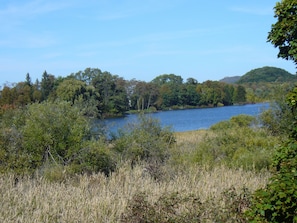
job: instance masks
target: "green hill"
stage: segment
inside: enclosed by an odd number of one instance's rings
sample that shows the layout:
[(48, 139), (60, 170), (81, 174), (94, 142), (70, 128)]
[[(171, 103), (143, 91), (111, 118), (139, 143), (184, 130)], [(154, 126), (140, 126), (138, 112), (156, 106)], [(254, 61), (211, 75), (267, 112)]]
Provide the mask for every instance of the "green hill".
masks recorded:
[(237, 83), (243, 84), (242, 83), (262, 82), (279, 82), (279, 83), (291, 81), (297, 81), (297, 76), (290, 73), (283, 69), (274, 67), (270, 67), (266, 66), (266, 67), (254, 69), (248, 72), (239, 79)]

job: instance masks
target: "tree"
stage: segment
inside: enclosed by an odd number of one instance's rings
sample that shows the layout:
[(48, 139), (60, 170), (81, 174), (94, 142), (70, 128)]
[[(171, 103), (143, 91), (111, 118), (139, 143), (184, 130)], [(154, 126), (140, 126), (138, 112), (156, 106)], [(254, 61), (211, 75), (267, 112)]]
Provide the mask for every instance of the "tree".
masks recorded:
[(127, 92), (125, 88), (125, 81), (121, 78), (116, 75), (112, 75), (111, 73), (104, 71), (106, 72), (98, 72), (97, 76), (93, 77), (91, 85), (92, 84), (97, 92), (98, 92), (100, 96), (100, 100), (102, 103), (102, 108), (101, 113), (103, 113), (106, 115), (120, 115), (127, 111), (128, 107), (128, 99)]
[(31, 78), (29, 73), (27, 73), (26, 76), (26, 83), (29, 87), (30, 86), (32, 85)]
[(182, 77), (174, 74), (162, 74), (164, 75), (159, 75), (159, 76), (152, 80), (152, 83), (159, 87), (159, 96), (157, 100), (157, 106), (161, 108), (168, 108), (174, 106), (180, 105), (180, 91), (183, 84), (183, 80)]
[(11, 88), (7, 86), (4, 86), (3, 90), (1, 91), (0, 104), (1, 106), (6, 105), (10, 105), (14, 104), (16, 97), (16, 95), (15, 88)]
[(271, 26), (271, 30), (268, 35), (268, 41), (272, 43), (275, 47), (279, 49), (278, 57), (283, 58), (287, 60), (293, 60), (296, 65), (297, 63), (297, 25), (296, 27), (297, 21), (297, 0), (283, 0), (276, 3), (276, 6), (274, 8), (274, 17), (277, 18), (277, 22)]
[[(256, 192), (253, 197), (252, 208), (248, 213), (252, 222), (297, 222), (297, 145), (297, 129), (296, 125), (297, 121), (297, 86), (287, 95), (286, 101), (292, 114), (293, 120), (288, 125), (290, 128), (290, 133), (288, 141), (284, 142), (282, 146), (278, 148), (274, 157), (273, 167), (274, 172), (269, 182), (264, 189), (261, 189)], [(275, 5), (275, 16), (279, 20), (273, 25), (268, 37), (268, 41), (272, 42), (279, 50), (278, 56), (288, 60), (293, 60), (296, 65), (297, 63), (297, 25), (297, 0), (283, 0)]]
[(234, 97), (234, 102), (237, 103), (242, 103), (246, 102), (246, 92), (245, 88), (241, 85), (239, 85), (235, 88)]
[(265, 188), (257, 190), (254, 194), (251, 209), (247, 212), (253, 222), (297, 222), (297, 149), (297, 129), (296, 125), (297, 121), (297, 86), (292, 91), (287, 94), (286, 101), (289, 107), (293, 117), (292, 126), (289, 122), (287, 127), (290, 127), (290, 134), (287, 142), (282, 143), (282, 146), (278, 147), (273, 158), (273, 172), (269, 182)]
[(86, 84), (83, 82), (79, 80), (73, 79), (66, 79), (61, 83), (60, 83), (56, 91), (58, 99), (59, 98), (63, 100), (71, 102), (71, 104), (74, 104), (76, 100), (78, 100), (80, 96), (84, 96), (83, 95), (86, 91)]
[(41, 82), (41, 88), (42, 100), (46, 100), (52, 91), (53, 91), (55, 78), (53, 75), (49, 74), (45, 71), (44, 71)]

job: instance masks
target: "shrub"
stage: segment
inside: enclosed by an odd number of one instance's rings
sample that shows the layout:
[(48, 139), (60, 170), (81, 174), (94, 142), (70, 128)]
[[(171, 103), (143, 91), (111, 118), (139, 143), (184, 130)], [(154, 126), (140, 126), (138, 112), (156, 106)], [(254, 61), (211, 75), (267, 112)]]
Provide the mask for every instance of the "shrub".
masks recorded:
[(24, 149), (30, 156), (30, 160), (32, 168), (35, 169), (43, 165), (45, 162), (50, 161), (62, 164), (62, 165), (66, 164), (79, 152), (83, 145), (84, 141), (90, 137), (90, 127), (87, 119), (83, 117), (78, 109), (65, 102), (56, 102), (54, 103), (46, 102), (39, 104), (34, 104), (30, 105), (26, 114), (26, 121), (22, 130), (23, 144)]
[(255, 192), (253, 199), (253, 204), (251, 208), (247, 213), (251, 221), (256, 222), (297, 222), (297, 130), (296, 126), (297, 118), (297, 86), (287, 95), (287, 99), (286, 101), (293, 118), (292, 125), (288, 125), (287, 127), (290, 132), (290, 136), (289, 140), (277, 149), (273, 161), (274, 173), (266, 187)]
[(151, 116), (142, 114), (138, 116), (138, 120), (134, 123), (130, 123), (119, 131), (119, 136), (114, 142), (114, 146), (115, 150), (119, 152), (120, 157), (125, 160), (130, 160), (133, 162), (141, 161), (157, 163), (162, 163), (168, 158), (169, 154), (169, 148), (175, 141), (173, 133), (171, 132), (169, 128), (163, 128), (157, 119), (153, 119)]
[(274, 149), (279, 142), (277, 137), (270, 136), (270, 133), (258, 127), (251, 126), (255, 121), (254, 117), (243, 115), (232, 117), (229, 121), (224, 121), (214, 125), (210, 129), (213, 133), (207, 135), (196, 147), (196, 149), (193, 153), (192, 160), (195, 162), (208, 165), (223, 164), (231, 167), (260, 170), (264, 168), (268, 169), (272, 162), (271, 156)]
[(275, 173), (268, 184), (264, 189), (260, 189), (256, 191), (253, 197), (253, 205), (251, 209), (247, 214), (253, 222), (265, 221), (270, 222), (297, 222), (297, 158), (297, 143), (290, 143), (285, 146), (279, 148), (274, 159), (274, 165), (276, 169)]
[(7, 110), (3, 115), (0, 120), (0, 172), (4, 172), (11, 171), (17, 174), (21, 174), (31, 172), (30, 167), (31, 169), (30, 156), (23, 148), (23, 139), (21, 129), (24, 126), (25, 120), (26, 109), (15, 109), (13, 110)]
[(0, 124), (0, 172), (4, 172), (11, 171), (18, 174), (32, 173), (37, 170), (51, 180), (55, 180), (63, 179), (65, 174), (103, 172), (107, 175), (115, 168), (114, 156), (106, 143), (100, 140), (99, 141), (91, 140), (91, 134), (89, 122), (83, 115), (77, 107), (72, 106), (66, 102), (45, 102), (30, 105), (25, 109), (8, 111), (3, 114)]
[(69, 172), (76, 173), (90, 174), (95, 173), (102, 172), (107, 176), (113, 171), (114, 171), (116, 166), (115, 157), (112, 151), (105, 142), (104, 142), (100, 140), (98, 141), (93, 141), (87, 142), (83, 149), (73, 157), (73, 159), (70, 164), (68, 170)]

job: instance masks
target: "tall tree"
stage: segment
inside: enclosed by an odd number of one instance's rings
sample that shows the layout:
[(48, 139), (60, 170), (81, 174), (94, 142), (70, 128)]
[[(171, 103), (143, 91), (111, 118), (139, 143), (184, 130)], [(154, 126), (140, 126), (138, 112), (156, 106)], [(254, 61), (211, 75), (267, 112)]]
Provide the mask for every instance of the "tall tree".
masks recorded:
[(55, 77), (53, 75), (49, 74), (45, 71), (44, 72), (42, 76), (41, 84), (41, 88), (42, 100), (46, 100), (52, 91), (54, 87)]
[(183, 84), (183, 80), (182, 77), (174, 74), (162, 74), (164, 75), (159, 75), (159, 76), (152, 80), (152, 83), (159, 87), (159, 94), (160, 92), (157, 102), (157, 106), (160, 108), (167, 108), (178, 105), (181, 105), (181, 101), (180, 92), (181, 89)]
[(237, 103), (242, 103), (246, 102), (246, 91), (244, 87), (242, 85), (238, 85), (235, 89), (234, 94), (234, 102)]
[(102, 73), (98, 73), (98, 75), (92, 79), (92, 85), (93, 85), (100, 96), (100, 100), (102, 101), (102, 113), (113, 115), (116, 115), (124, 113), (128, 108), (128, 100), (127, 93), (125, 87), (125, 83), (123, 79), (118, 77), (117, 75), (113, 75), (110, 73), (106, 71)]
[(297, 0), (283, 0), (276, 3), (276, 6), (274, 8), (274, 17), (277, 18), (277, 22), (274, 24), (272, 24), (271, 30), (268, 35), (268, 41), (272, 43), (276, 47), (279, 49), (278, 57), (283, 58), (287, 60), (293, 60), (297, 66), (297, 25), (296, 27), (297, 21)]
[(29, 73), (27, 73), (26, 76), (26, 83), (29, 87), (30, 86), (32, 85), (31, 78)]

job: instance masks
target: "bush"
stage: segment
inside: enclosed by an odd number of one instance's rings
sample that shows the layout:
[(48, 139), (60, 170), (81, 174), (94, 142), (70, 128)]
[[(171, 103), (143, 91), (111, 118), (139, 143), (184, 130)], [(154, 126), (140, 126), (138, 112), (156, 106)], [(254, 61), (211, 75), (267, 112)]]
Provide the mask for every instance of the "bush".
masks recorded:
[(287, 103), (290, 111), (293, 118), (292, 123), (294, 125), (288, 125), (286, 131), (290, 131), (290, 136), (289, 140), (277, 149), (273, 161), (274, 173), (266, 187), (255, 192), (253, 199), (253, 204), (251, 208), (247, 213), (251, 221), (256, 222), (297, 222), (297, 130), (296, 126), (297, 118), (297, 86), (287, 95)]
[(133, 161), (132, 162), (142, 161), (156, 163), (162, 163), (168, 158), (169, 154), (169, 148), (175, 141), (173, 133), (167, 128), (163, 128), (160, 124), (158, 120), (154, 119), (151, 116), (142, 114), (138, 116), (138, 120), (134, 123), (130, 123), (119, 131), (119, 136), (114, 142), (114, 146), (115, 150), (119, 152), (121, 159)]
[(73, 173), (77, 173), (90, 174), (95, 173), (102, 172), (107, 176), (112, 172), (115, 170), (116, 164), (115, 160), (115, 156), (112, 151), (105, 142), (104, 142), (100, 140), (98, 141), (91, 141), (87, 143), (86, 144), (82, 150), (74, 157), (69, 166), (68, 171)]
[(202, 164), (207, 165), (224, 164), (230, 167), (242, 168), (251, 170), (252, 169), (260, 170), (263, 169), (268, 169), (272, 162), (271, 156), (274, 149), (279, 142), (277, 138), (272, 136), (266, 131), (258, 127), (251, 126), (255, 121), (254, 117), (243, 115), (233, 117), (228, 121), (224, 121), (214, 125), (210, 129), (213, 134), (209, 134), (197, 145), (192, 157), (193, 161)]
[(250, 211), (247, 213), (251, 220), (255, 222), (263, 221), (272, 222), (297, 222), (297, 153), (297, 143), (290, 143), (287, 145), (279, 148), (274, 159), (274, 164), (276, 171), (272, 178), (270, 179), (270, 183), (263, 189), (256, 191), (253, 197), (253, 205)]
[(19, 110), (10, 110), (3, 114), (0, 124), (0, 172), (4, 172), (11, 171), (17, 174), (33, 173), (37, 170), (51, 180), (55, 180), (63, 179), (67, 174), (99, 172), (103, 172), (107, 175), (114, 170), (115, 166), (114, 156), (106, 143), (100, 140), (96, 141), (91, 139), (91, 134), (89, 122), (83, 115), (77, 107), (72, 106), (66, 102), (45, 102), (30, 105), (26, 108)]
[(25, 120), (26, 109), (17, 109), (13, 110), (7, 110), (3, 115), (0, 120), (0, 172), (13, 172), (16, 174), (20, 174), (27, 173), (32, 171), (31, 169), (30, 156), (23, 148), (23, 139), (21, 129), (24, 126)]
[(34, 104), (30, 105), (26, 114), (26, 121), (24, 126), (22, 129), (23, 145), (24, 149), (30, 156), (30, 160), (32, 168), (35, 169), (41, 166), (46, 162), (50, 161), (64, 165), (70, 162), (73, 156), (75, 156), (79, 152), (83, 145), (84, 141), (90, 137), (90, 127), (87, 119), (83, 117), (83, 116), (78, 109), (65, 102), (58, 102), (54, 103), (47, 102), (39, 104)]

